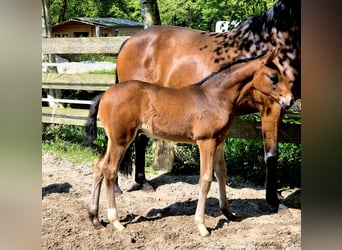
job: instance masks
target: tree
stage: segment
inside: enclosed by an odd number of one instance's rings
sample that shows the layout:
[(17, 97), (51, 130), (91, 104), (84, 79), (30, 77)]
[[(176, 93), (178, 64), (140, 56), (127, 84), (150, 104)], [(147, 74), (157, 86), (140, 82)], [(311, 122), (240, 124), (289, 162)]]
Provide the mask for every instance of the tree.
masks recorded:
[(140, 8), (139, 0), (115, 0), (117, 1), (109, 0), (50, 0), (50, 7), (49, 7), (51, 18), (51, 23), (53, 24), (67, 20), (73, 17), (114, 17), (125, 18), (130, 19), (136, 21), (141, 21)]
[(58, 23), (65, 21), (65, 15), (67, 7), (67, 0), (62, 0), (62, 6), (60, 12), (60, 14), (58, 18)]

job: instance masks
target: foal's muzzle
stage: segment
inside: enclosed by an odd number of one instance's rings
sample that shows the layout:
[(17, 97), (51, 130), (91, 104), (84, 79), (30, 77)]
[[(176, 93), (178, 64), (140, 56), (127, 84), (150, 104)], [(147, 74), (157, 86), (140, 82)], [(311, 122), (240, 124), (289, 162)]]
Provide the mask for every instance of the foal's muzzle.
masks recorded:
[(294, 99), (293, 95), (289, 95), (287, 96), (281, 97), (279, 101), (280, 104), (283, 109), (287, 109), (291, 107), (294, 103)]

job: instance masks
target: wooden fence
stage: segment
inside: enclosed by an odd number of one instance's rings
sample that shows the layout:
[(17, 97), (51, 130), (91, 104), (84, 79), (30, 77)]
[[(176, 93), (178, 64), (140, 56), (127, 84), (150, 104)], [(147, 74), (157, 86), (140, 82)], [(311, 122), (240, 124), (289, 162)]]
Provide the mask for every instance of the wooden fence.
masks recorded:
[[(42, 38), (42, 54), (54, 54), (58, 55), (69, 54), (114, 54), (118, 53), (120, 46), (128, 37), (94, 37), (90, 38)], [(111, 74), (100, 74), (78, 73), (74, 74), (52, 73), (42, 73), (42, 89), (71, 90), (104, 91), (113, 84), (115, 83), (115, 75)], [(84, 126), (88, 114), (89, 108), (90, 100), (81, 100), (53, 99), (52, 101), (63, 103), (73, 103), (86, 105), (84, 109), (76, 108), (47, 107), (42, 105), (42, 123), (49, 123), (79, 125)], [(230, 133), (230, 137), (235, 138), (240, 138), (261, 140), (261, 126), (260, 122), (244, 121), (235, 120)], [(300, 124), (282, 124), (279, 134), (279, 141), (300, 144), (301, 128)], [(59, 64), (43, 63), (43, 66), (54, 66)], [(287, 116), (293, 116), (300, 117), (300, 113), (296, 114), (287, 114)], [(46, 98), (42, 98), (43, 102), (51, 101), (51, 99)], [(101, 127), (101, 124), (98, 120), (98, 126)]]

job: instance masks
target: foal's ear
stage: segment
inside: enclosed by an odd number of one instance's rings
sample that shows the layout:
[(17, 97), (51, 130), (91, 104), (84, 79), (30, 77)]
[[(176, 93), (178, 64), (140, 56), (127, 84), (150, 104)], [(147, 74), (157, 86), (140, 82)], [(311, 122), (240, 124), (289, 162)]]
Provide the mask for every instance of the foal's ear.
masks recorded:
[(272, 52), (267, 55), (266, 54), (265, 60), (265, 64), (267, 64), (271, 62), (272, 60), (276, 58), (276, 55), (277, 57), (280, 50), (279, 48), (274, 48)]

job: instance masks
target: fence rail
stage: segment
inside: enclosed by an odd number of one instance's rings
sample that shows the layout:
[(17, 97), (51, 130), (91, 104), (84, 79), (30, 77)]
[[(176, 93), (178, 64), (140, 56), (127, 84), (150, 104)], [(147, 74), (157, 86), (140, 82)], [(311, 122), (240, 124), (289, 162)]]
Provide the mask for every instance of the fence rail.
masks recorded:
[[(92, 54), (96, 53), (107, 54), (117, 54), (121, 45), (128, 37), (111, 37), (98, 38), (42, 38), (42, 54)], [(115, 83), (115, 74), (100, 74), (78, 73), (74, 74), (52, 73), (42, 73), (42, 89), (72, 90), (104, 91)], [(89, 111), (90, 100), (78, 100), (58, 99), (42, 98), (42, 102), (46, 102), (53, 101), (61, 103), (74, 103), (86, 105), (84, 109), (78, 108), (42, 107), (42, 123), (51, 123), (75, 125), (84, 125)], [(258, 140), (262, 139), (260, 122), (234, 120), (230, 135), (231, 138), (241, 138)], [(300, 144), (301, 140), (301, 126), (298, 124), (282, 124), (279, 133), (279, 141)], [(286, 114), (287, 116), (296, 117), (300, 117), (300, 113), (296, 114)], [(47, 66), (58, 66), (57, 62), (52, 64), (44, 64)], [(101, 123), (98, 120), (98, 126), (102, 127)]]

